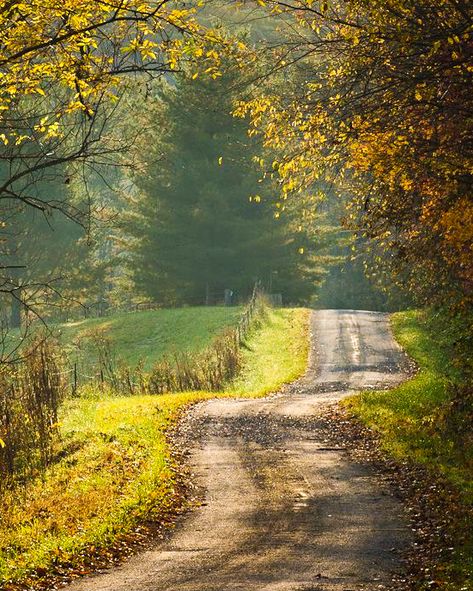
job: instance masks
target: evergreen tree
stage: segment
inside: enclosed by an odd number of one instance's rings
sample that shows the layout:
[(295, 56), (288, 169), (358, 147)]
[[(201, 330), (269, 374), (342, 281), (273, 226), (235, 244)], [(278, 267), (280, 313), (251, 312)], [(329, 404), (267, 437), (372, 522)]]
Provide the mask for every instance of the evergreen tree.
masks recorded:
[(146, 129), (144, 144), (139, 146), (141, 169), (134, 179), (137, 191), (132, 197), (134, 213), (127, 220), (126, 229), (133, 236), (130, 259), (134, 280), (139, 292), (156, 301), (168, 304), (210, 302), (216, 294), (221, 299), (225, 287), (243, 295), (250, 291), (256, 279), (262, 280), (274, 290), (282, 290), (291, 301), (308, 297), (313, 289), (314, 271), (310, 263), (310, 240), (306, 230), (296, 230), (296, 212), (287, 211), (274, 215), (276, 188), (270, 183), (259, 183), (261, 172), (255, 167), (254, 158), (257, 148), (248, 137), (246, 123), (231, 115), (237, 78), (229, 73), (218, 80), (193, 80), (187, 76), (178, 77), (175, 85), (166, 87), (146, 108), (138, 124)]

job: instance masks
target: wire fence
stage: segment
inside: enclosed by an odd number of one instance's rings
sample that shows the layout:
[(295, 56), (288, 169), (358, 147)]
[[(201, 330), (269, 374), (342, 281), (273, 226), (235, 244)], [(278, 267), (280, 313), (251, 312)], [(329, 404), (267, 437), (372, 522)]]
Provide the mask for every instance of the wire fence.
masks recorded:
[(212, 291), (204, 295), (183, 297), (175, 301), (160, 302), (150, 301), (143, 301), (139, 302), (133, 301), (124, 302), (117, 305), (104, 298), (94, 302), (82, 303), (76, 303), (72, 306), (65, 307), (62, 312), (56, 312), (54, 319), (49, 319), (62, 322), (75, 321), (90, 318), (96, 318), (107, 317), (112, 315), (132, 313), (142, 311), (151, 311), (163, 308), (177, 308), (195, 306), (233, 306), (240, 305), (245, 302), (246, 297), (229, 289)]
[[(246, 340), (252, 327), (254, 319), (262, 307), (262, 297), (264, 293), (261, 283), (257, 281), (254, 286), (250, 297), (235, 327), (227, 329), (222, 335), (218, 335), (212, 344), (200, 356), (182, 352), (174, 355), (172, 360), (166, 358), (161, 362), (157, 362), (151, 372), (145, 373), (141, 364), (134, 368), (129, 367), (114, 358), (110, 343), (104, 339), (94, 344), (100, 349), (98, 362), (94, 369), (81, 367), (80, 362), (73, 361), (71, 366), (61, 374), (68, 381), (71, 395), (76, 398), (81, 387), (88, 383), (96, 383), (102, 388), (108, 386), (120, 391), (130, 393), (149, 392), (151, 384), (167, 384), (166, 388), (159, 386), (160, 392), (171, 391), (171, 386), (179, 391), (186, 385), (200, 384), (203, 389), (209, 385), (213, 389), (224, 380), (217, 376), (228, 376), (237, 371), (238, 362), (236, 357), (240, 356), (237, 351)], [(157, 305), (147, 304), (149, 310), (160, 309)], [(231, 365), (236, 370), (228, 370)], [(213, 370), (208, 369), (214, 365)], [(209, 378), (211, 372), (213, 377)]]
[(252, 294), (250, 299), (237, 325), (236, 334), (239, 344), (242, 344), (247, 337), (251, 327), (253, 320), (258, 308), (258, 304), (263, 294), (263, 289), (261, 284), (258, 280), (254, 286)]

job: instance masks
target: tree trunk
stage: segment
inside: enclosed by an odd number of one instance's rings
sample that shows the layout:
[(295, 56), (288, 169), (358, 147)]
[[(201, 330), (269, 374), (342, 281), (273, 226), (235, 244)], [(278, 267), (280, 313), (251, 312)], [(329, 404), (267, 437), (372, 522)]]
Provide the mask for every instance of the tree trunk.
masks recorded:
[(10, 320), (11, 328), (21, 328), (21, 311), (22, 307), (21, 300), (21, 289), (17, 289), (12, 292), (11, 298), (11, 313)]

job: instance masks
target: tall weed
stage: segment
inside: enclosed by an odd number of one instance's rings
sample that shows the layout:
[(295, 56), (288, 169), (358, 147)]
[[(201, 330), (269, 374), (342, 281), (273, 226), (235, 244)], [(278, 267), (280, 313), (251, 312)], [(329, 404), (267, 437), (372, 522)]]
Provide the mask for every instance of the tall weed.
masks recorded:
[(24, 480), (47, 466), (53, 458), (55, 441), (58, 434), (58, 408), (65, 395), (66, 387), (60, 356), (54, 345), (39, 337), (26, 351), (22, 363), (0, 366), (0, 471), (1, 479), (0, 486), (19, 480)]

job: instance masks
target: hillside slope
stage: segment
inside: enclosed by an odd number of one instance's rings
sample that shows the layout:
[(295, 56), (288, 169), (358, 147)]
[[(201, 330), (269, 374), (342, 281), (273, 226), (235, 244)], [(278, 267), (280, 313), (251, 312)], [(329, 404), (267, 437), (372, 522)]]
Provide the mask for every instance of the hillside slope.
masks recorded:
[(175, 352), (194, 352), (202, 350), (210, 344), (217, 334), (229, 326), (235, 325), (241, 315), (242, 307), (189, 307), (188, 308), (162, 309), (124, 314), (102, 318), (89, 319), (57, 325), (55, 331), (66, 352), (74, 358), (81, 358), (85, 364), (94, 364), (97, 354), (97, 339), (106, 339), (113, 353), (122, 361), (131, 366), (143, 361), (145, 370), (150, 369), (153, 364), (164, 356), (171, 355)]

